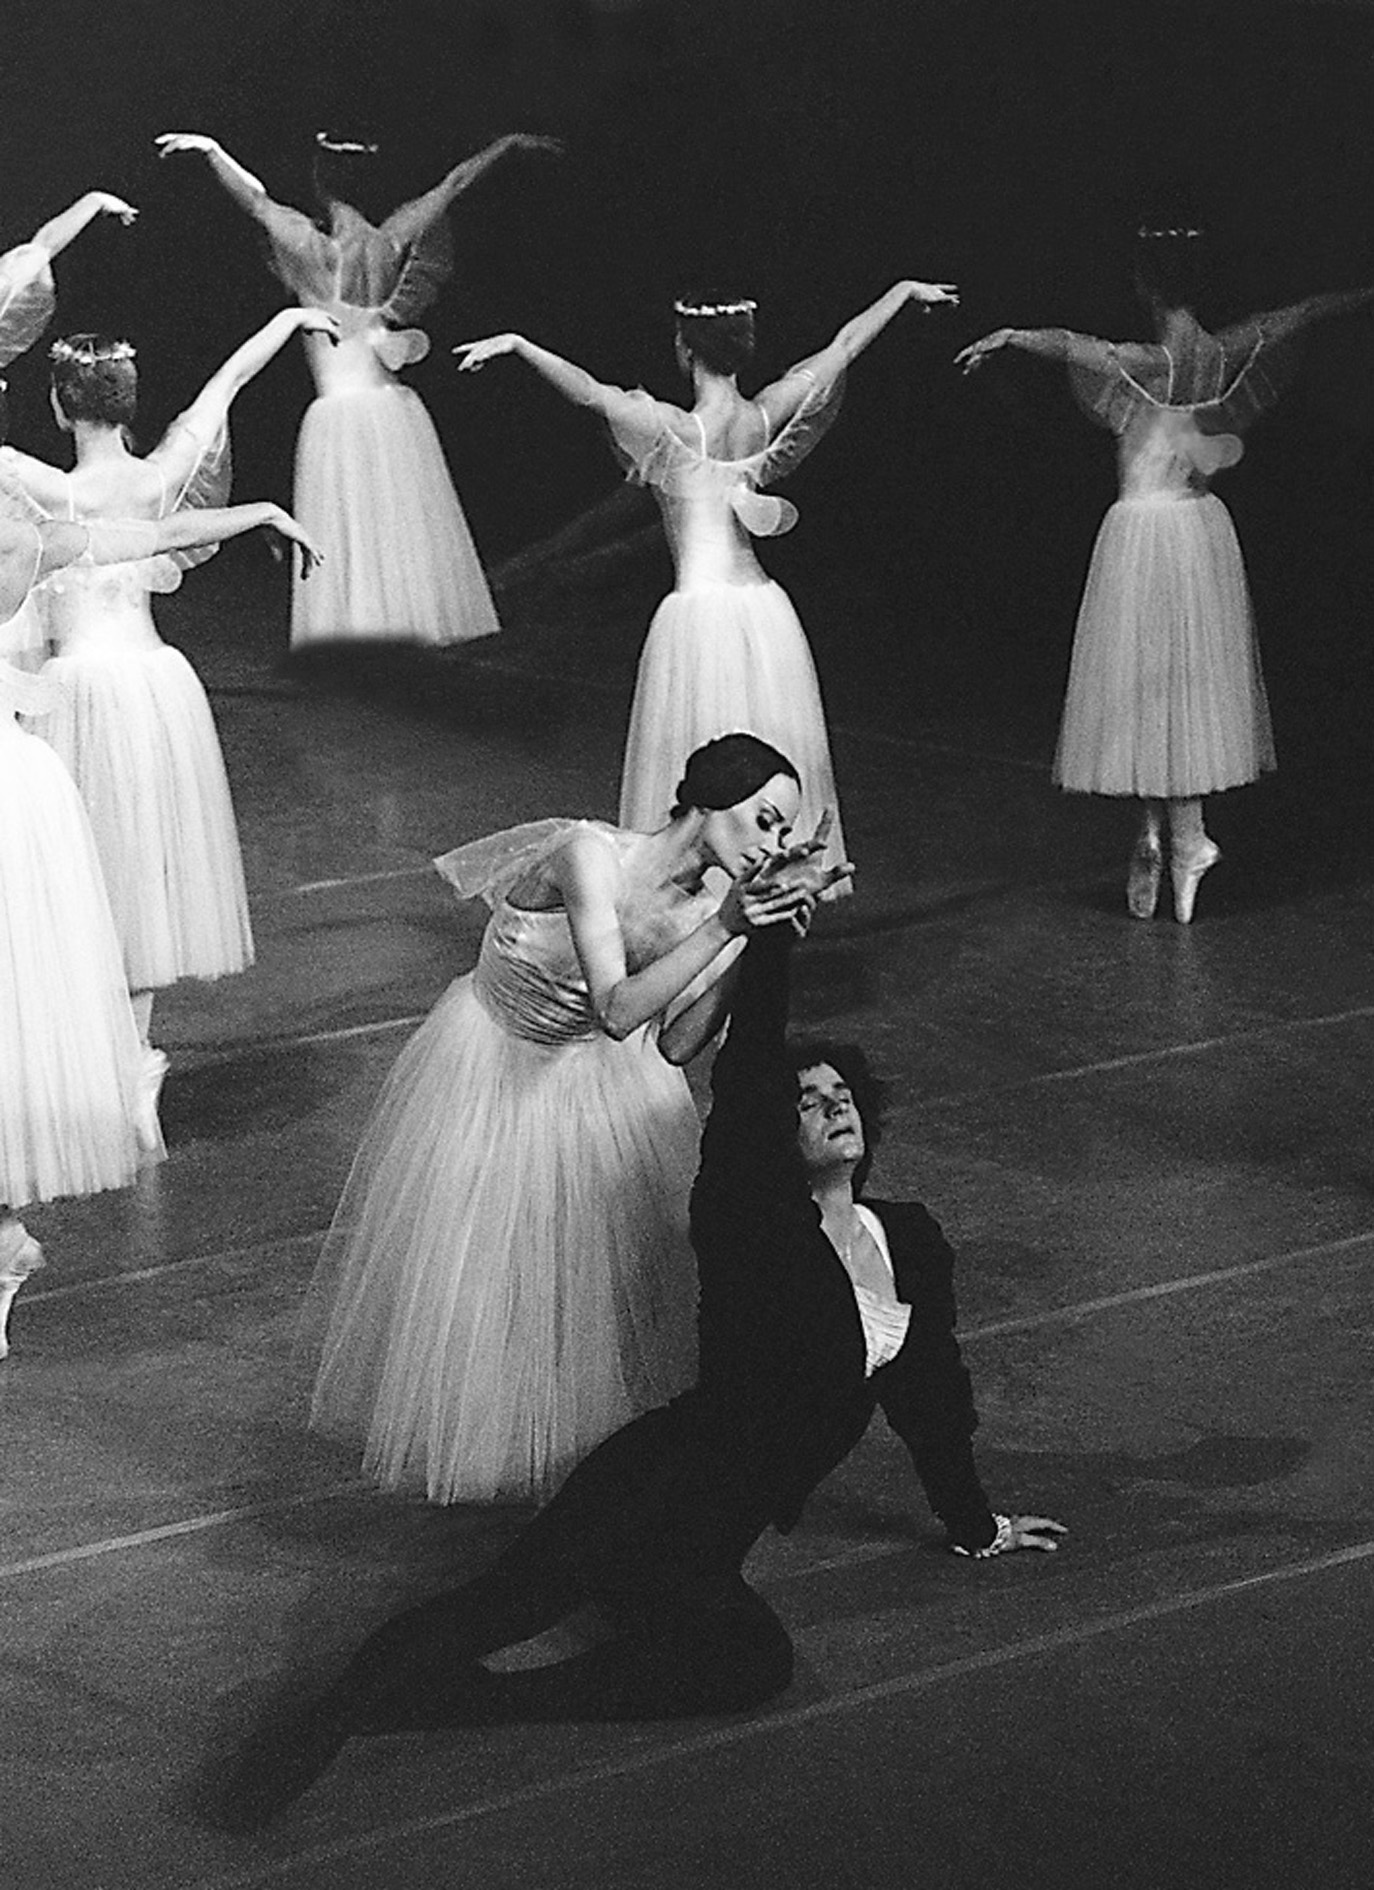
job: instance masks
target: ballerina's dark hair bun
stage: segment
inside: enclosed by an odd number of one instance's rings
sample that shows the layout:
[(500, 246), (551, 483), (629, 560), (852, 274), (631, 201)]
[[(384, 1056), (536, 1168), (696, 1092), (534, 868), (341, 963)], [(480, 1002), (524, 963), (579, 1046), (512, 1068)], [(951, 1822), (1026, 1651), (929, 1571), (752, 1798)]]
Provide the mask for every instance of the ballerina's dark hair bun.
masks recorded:
[(754, 353), (754, 317), (757, 304), (749, 298), (711, 298), (691, 297), (679, 299), (674, 305), (678, 337), (687, 351), (711, 371), (727, 376), (736, 375), (748, 365)]
[(738, 732), (724, 735), (696, 749), (689, 758), (682, 778), (677, 787), (671, 817), (676, 819), (691, 809), (714, 811), (736, 806), (758, 792), (766, 783), (781, 773), (801, 786), (797, 769), (779, 750), (750, 733)]
[(134, 347), (128, 341), (85, 332), (56, 340), (49, 350), (53, 388), (64, 417), (71, 422), (83, 421), (111, 427), (128, 426), (133, 422), (137, 400), (137, 373)]

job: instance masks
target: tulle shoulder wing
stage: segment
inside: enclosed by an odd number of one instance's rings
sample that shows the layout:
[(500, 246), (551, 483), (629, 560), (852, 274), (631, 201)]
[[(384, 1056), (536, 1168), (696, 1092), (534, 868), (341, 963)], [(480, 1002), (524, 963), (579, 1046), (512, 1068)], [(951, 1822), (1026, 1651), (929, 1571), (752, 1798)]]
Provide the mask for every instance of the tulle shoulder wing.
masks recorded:
[(32, 346), (52, 318), (55, 302), (50, 253), (38, 243), (25, 243), (0, 256), (0, 367), (4, 367)]
[(606, 416), (612, 448), (631, 483), (659, 487), (668, 485), (672, 478), (700, 462), (700, 456), (676, 437), (660, 402), (640, 387), (625, 393)]
[(267, 203), (258, 213), (266, 242), (268, 266), (290, 294), (305, 304), (329, 299), (332, 292), (337, 254), (329, 238), (303, 213), (275, 203)]
[[(815, 381), (795, 411), (752, 462), (751, 482), (760, 487), (771, 486), (787, 476), (806, 458), (837, 418), (843, 401), (846, 379), (843, 372), (824, 383)], [(788, 379), (797, 374), (810, 374), (806, 368), (793, 368), (783, 379)]]
[(10, 465), (4, 452), (0, 450), (0, 518), (22, 523), (41, 524), (51, 516), (35, 499)]
[[(232, 450), (227, 419), (207, 438), (183, 415), (172, 422), (156, 450), (158, 454), (170, 448), (179, 460), (186, 449), (190, 457), (174, 481), (167, 483), (161, 516), (188, 509), (218, 508), (228, 505), (232, 481)], [(215, 544), (157, 555), (146, 562), (145, 581), (148, 590), (165, 594), (179, 588), (184, 571), (208, 560), (220, 548)]]
[(394, 287), (378, 311), (390, 327), (404, 327), (414, 324), (431, 305), (454, 271), (454, 252), (451, 228), (446, 217), (440, 215), (408, 246)]
[(1120, 437), (1146, 409), (1190, 414), (1200, 435), (1240, 435), (1277, 401), (1294, 368), (1292, 343), (1275, 343), (1265, 334), (1262, 323), (1251, 321), (1214, 335), (1198, 330), (1191, 345), (1176, 348), (1132, 346), (1129, 360), (1115, 345), (1103, 343), (1100, 360), (1074, 359), (1069, 366), (1070, 383), (1081, 407), (1094, 419)]
[(1101, 341), (1090, 348), (1077, 348), (1069, 360), (1068, 375), (1071, 391), (1080, 408), (1090, 419), (1120, 437), (1144, 408), (1168, 403), (1168, 364), (1161, 351), (1158, 365), (1139, 362), (1129, 369), (1116, 344)]
[(452, 886), (460, 901), (482, 898), (492, 908), (520, 878), (554, 853), (575, 829), (593, 824), (570, 818), (549, 818), (527, 823), (476, 840), (435, 858), (433, 864), (441, 876)]

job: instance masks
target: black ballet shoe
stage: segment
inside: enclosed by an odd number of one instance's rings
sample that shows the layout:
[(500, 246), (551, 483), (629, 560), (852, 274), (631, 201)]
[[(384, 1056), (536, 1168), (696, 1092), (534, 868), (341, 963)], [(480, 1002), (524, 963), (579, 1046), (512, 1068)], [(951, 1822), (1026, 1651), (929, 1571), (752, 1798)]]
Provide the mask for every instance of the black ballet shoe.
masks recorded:
[(1137, 919), (1148, 920), (1155, 914), (1162, 872), (1162, 852), (1158, 836), (1148, 832), (1139, 838), (1131, 857), (1127, 885), (1127, 903), (1130, 914)]
[(1203, 875), (1222, 858), (1221, 851), (1210, 838), (1204, 838), (1197, 850), (1182, 858), (1176, 852), (1171, 859), (1171, 871), (1176, 921), (1181, 924), (1191, 924), (1197, 890)]
[(215, 1821), (225, 1830), (242, 1834), (260, 1830), (284, 1814), (331, 1766), (349, 1739), (363, 1731), (358, 1702), (351, 1690), (337, 1685), (308, 1707), (265, 1726), (242, 1747), (221, 1792)]

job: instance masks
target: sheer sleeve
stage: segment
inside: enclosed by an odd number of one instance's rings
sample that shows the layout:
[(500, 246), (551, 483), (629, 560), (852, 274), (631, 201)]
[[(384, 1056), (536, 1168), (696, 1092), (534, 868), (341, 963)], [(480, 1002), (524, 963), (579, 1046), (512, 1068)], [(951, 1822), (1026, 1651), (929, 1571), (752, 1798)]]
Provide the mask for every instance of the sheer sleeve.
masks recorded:
[(1188, 346), (1121, 349), (1106, 343), (1100, 361), (1074, 360), (1069, 369), (1071, 387), (1085, 413), (1120, 437), (1146, 408), (1189, 414), (1198, 435), (1240, 435), (1276, 403), (1293, 369), (1293, 343), (1271, 341), (1260, 322), (1250, 321), (1214, 336), (1199, 328)]
[(587, 824), (571, 818), (549, 818), (523, 824), (473, 841), (434, 859), (435, 869), (452, 887), (462, 902), (482, 897), (491, 908), (528, 872), (552, 855), (574, 829)]
[(56, 306), (50, 254), (41, 244), (25, 243), (0, 256), (0, 367), (4, 367), (32, 346), (52, 318)]
[[(160, 517), (188, 509), (219, 508), (228, 505), (232, 481), (232, 452), (227, 418), (221, 420), (213, 432), (182, 414), (173, 421), (149, 460), (163, 470), (164, 486)], [(165, 594), (179, 588), (184, 571), (206, 561), (220, 548), (216, 544), (158, 554), (149, 560), (144, 580), (149, 590)]]
[(815, 381), (806, 368), (795, 368), (782, 378), (787, 379), (798, 373), (812, 378), (813, 385), (796, 410), (771, 438), (757, 459), (758, 469), (754, 482), (760, 486), (769, 486), (786, 477), (806, 458), (837, 419), (843, 400), (846, 382), (843, 372), (824, 383)]

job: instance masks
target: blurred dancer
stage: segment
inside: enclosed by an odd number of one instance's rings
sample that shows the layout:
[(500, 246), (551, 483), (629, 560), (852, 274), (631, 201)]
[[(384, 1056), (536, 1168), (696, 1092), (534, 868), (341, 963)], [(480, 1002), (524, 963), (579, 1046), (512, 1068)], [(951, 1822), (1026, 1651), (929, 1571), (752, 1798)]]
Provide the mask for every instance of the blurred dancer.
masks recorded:
[(444, 212), (499, 159), (513, 151), (558, 150), (555, 140), (523, 134), (508, 134), (455, 166), (433, 189), (372, 222), (357, 205), (371, 196), (375, 144), (319, 133), (313, 179), (322, 222), (271, 200), (263, 184), (206, 135), (168, 132), (157, 139), (162, 155), (200, 153), (230, 197), (265, 229), (276, 275), (299, 302), (329, 311), (339, 325), (340, 347), (306, 344), (318, 395), (306, 413), (297, 444), (294, 511), (329, 553), (322, 579), (293, 593), (292, 648), (342, 639), (394, 640), (441, 644), (487, 636), (500, 628), (489, 591), (432, 422), (419, 396), (398, 381), (396, 371), (426, 357), (429, 338), (411, 325), (429, 306), (453, 268)]
[[(806, 828), (837, 800), (816, 669), (788, 594), (761, 570), (751, 540), (790, 530), (798, 515), (790, 503), (760, 492), (789, 472), (813, 446), (836, 412), (842, 372), (909, 301), (928, 308), (958, 301), (952, 285), (902, 281), (840, 329), (828, 345), (746, 400), (736, 382), (754, 355), (754, 301), (677, 302), (677, 362), (694, 390), (690, 409), (608, 385), (516, 333), (500, 335), (455, 349), (464, 370), (476, 370), (498, 355), (515, 354), (535, 368), (566, 398), (603, 416), (632, 480), (652, 487), (662, 513), (676, 572), (676, 586), (655, 613), (640, 660), (622, 774), (620, 822), (639, 829), (661, 823), (670, 800), (676, 758), (729, 729), (748, 726), (793, 757), (805, 788), (800, 822)], [(838, 818), (831, 828), (831, 864), (846, 856)]]
[(1113, 343), (1060, 329), (999, 329), (961, 351), (957, 359), (969, 373), (1001, 347), (1014, 347), (1068, 363), (1088, 410), (1117, 436), (1121, 495), (1099, 529), (1080, 609), (1053, 774), (1065, 790), (1130, 797), (1142, 804), (1127, 880), (1127, 909), (1138, 919), (1154, 915), (1162, 873), (1166, 814), (1175, 919), (1190, 923), (1201, 878), (1221, 857), (1204, 824), (1203, 797), (1250, 782), (1276, 762), (1242, 555), (1227, 508), (1210, 490), (1211, 479), (1242, 456), (1241, 431), (1276, 398), (1284, 344), (1315, 319), (1361, 306), (1374, 290), (1314, 297), (1211, 334), (1195, 315), (1204, 238), (1194, 227), (1140, 231), (1136, 283), (1154, 318), (1157, 341)]

